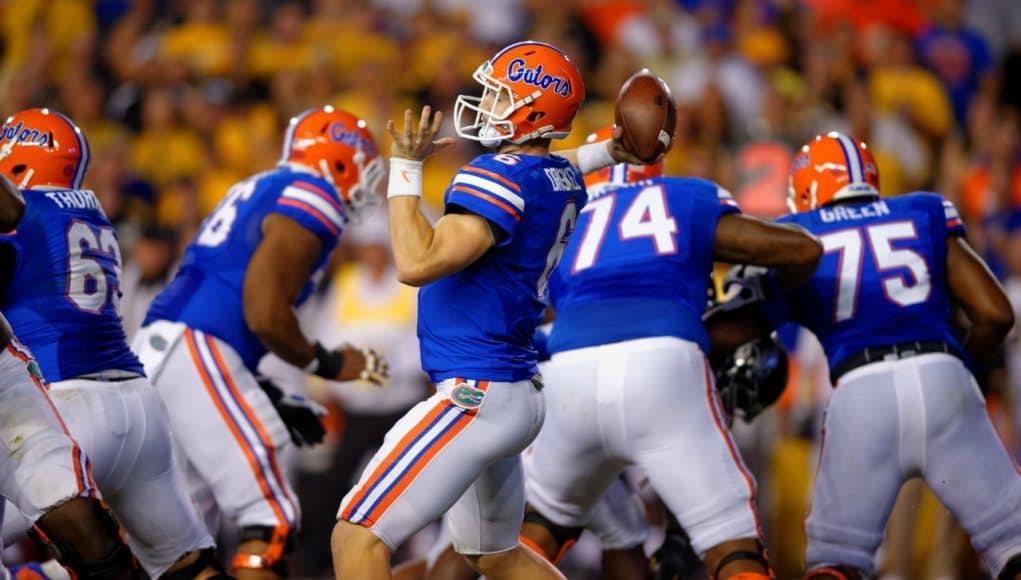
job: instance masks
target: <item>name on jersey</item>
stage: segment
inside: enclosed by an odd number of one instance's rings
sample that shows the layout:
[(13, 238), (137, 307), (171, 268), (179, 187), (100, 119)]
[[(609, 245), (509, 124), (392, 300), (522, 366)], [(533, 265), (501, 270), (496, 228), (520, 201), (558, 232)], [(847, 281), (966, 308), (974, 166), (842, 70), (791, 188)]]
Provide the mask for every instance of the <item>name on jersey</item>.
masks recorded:
[(576, 179), (574, 170), (570, 168), (545, 168), (544, 171), (555, 191), (578, 191), (582, 189), (581, 184)]
[(552, 88), (555, 94), (565, 97), (572, 95), (572, 90), (569, 79), (544, 72), (542, 64), (540, 64), (534, 68), (527, 67), (524, 59), (518, 58), (511, 61), (508, 66), (507, 75), (508, 80), (515, 82), (520, 81), (544, 89)]
[(45, 193), (45, 197), (56, 204), (62, 209), (87, 209), (102, 210), (98, 200), (92, 191), (88, 190), (67, 190), (65, 191), (57, 191)]
[(856, 206), (844, 206), (840, 205), (828, 208), (822, 208), (819, 210), (821, 219), (825, 223), (830, 223), (842, 221), (863, 219), (884, 216), (890, 214), (890, 209), (884, 201), (876, 201), (866, 205)]

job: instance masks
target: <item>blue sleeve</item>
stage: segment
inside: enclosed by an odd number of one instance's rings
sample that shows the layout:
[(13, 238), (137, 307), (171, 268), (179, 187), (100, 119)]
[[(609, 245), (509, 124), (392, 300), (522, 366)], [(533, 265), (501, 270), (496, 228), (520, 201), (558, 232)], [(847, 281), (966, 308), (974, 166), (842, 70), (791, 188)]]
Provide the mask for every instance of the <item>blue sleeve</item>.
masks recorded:
[(502, 230), (505, 235), (498, 240), (498, 246), (504, 246), (510, 243), (525, 207), (524, 199), (521, 194), (521, 186), (512, 179), (494, 163), (481, 167), (474, 162), (461, 168), (455, 176), (445, 194), (445, 211), (450, 212), (451, 205), (481, 216)]
[(938, 227), (945, 227), (945, 233), (944, 238), (952, 236), (965, 237), (966, 231), (963, 223), (958, 211), (953, 203), (938, 195), (930, 194), (925, 196), (925, 202), (929, 210), (933, 216), (933, 222)]
[(980, 34), (970, 33), (968, 36), (968, 44), (971, 49), (972, 56), (974, 60), (971, 64), (972, 68), (982, 74), (989, 72), (994, 68), (994, 63), (988, 43)]
[(322, 243), (325, 251), (331, 251), (336, 244), (345, 222), (345, 210), (332, 187), (328, 188), (317, 181), (302, 179), (296, 179), (282, 184), (279, 196), (269, 212), (284, 215), (298, 222), (301, 226), (315, 234)]

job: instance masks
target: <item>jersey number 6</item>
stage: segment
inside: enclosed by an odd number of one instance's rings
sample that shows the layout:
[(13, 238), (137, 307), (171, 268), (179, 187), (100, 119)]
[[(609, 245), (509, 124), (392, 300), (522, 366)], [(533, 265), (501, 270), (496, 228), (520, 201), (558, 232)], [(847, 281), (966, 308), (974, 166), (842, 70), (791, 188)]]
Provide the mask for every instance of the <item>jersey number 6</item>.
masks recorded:
[(238, 211), (237, 205), (249, 199), (255, 191), (256, 182), (253, 178), (241, 182), (232, 187), (211, 214), (203, 223), (195, 243), (201, 246), (212, 247), (218, 246), (226, 240), (237, 217)]
[(68, 259), (65, 298), (80, 311), (99, 315), (110, 301), (116, 309), (119, 301), (119, 280), (121, 268), (121, 256), (114, 228), (107, 226), (96, 228), (83, 221), (73, 220), (68, 228), (66, 234)]

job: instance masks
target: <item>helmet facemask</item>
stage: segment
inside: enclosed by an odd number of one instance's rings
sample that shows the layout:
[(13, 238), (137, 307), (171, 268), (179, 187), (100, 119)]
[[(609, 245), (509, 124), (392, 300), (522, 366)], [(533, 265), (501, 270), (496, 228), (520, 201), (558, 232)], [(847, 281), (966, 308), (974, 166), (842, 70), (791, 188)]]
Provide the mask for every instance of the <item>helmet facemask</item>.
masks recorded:
[[(523, 99), (517, 99), (511, 87), (492, 76), (493, 65), (487, 60), (473, 74), (473, 79), (484, 87), (480, 97), (459, 94), (454, 107), (455, 129), (460, 137), (479, 142), (484, 146), (490, 148), (498, 146), (502, 141), (520, 143), (538, 136), (539, 131), (515, 139), (516, 125), (509, 117), (523, 107), (528, 105), (541, 95), (541, 90), (536, 90)], [(466, 124), (462, 123), (466, 112), (470, 115), (474, 112), (473, 121)]]

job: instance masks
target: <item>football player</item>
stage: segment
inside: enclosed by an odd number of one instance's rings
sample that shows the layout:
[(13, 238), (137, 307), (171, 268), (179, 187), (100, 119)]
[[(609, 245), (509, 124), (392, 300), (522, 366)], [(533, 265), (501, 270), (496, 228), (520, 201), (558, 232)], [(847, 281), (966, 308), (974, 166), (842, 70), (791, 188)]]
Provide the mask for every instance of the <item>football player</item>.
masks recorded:
[[(73, 576), (84, 579), (120, 580), (139, 579), (144, 576), (130, 550), (120, 538), (118, 525), (103, 506), (100, 494), (92, 475), (89, 459), (69, 433), (47, 392), (47, 386), (37, 363), (28, 350), (15, 337), (5, 317), (0, 313), (0, 462), (0, 495), (12, 504), (30, 524), (32, 536), (47, 548)], [(9, 232), (15, 229), (25, 214), (25, 197), (9, 179), (0, 172), (0, 231)], [(0, 164), (11, 151), (21, 131), (9, 131), (6, 125), (1, 136), (4, 141), (0, 149)], [(8, 574), (0, 563), (0, 577)], [(4, 505), (0, 502), (0, 515), (4, 515)]]
[[(613, 482), (593, 509), (592, 515), (586, 528), (599, 539), (602, 550), (602, 571), (604, 576), (618, 580), (645, 580), (650, 564), (644, 553), (644, 545), (649, 536), (649, 526), (642, 501), (623, 475)], [(394, 569), (394, 578), (405, 580), (420, 578), (431, 580), (473, 580), (479, 577), (451, 547), (449, 534), (445, 525), (427, 561), (406, 563)], [(540, 526), (550, 529), (547, 533), (537, 529), (518, 538), (528, 547), (556, 564), (574, 543), (573, 537), (557, 543), (555, 535), (558, 531), (550, 522), (526, 507), (524, 527)], [(548, 331), (545, 325), (536, 331), (533, 342), (537, 351), (540, 373), (550, 356), (548, 350)], [(532, 538), (548, 536), (555, 545), (548, 548), (536, 543)], [(526, 466), (530, 455), (526, 449), (523, 460)]]
[(639, 465), (669, 510), (674, 514), (713, 578), (750, 580), (770, 577), (755, 505), (755, 484), (738, 453), (726, 425), (707, 359), (709, 342), (702, 320), (713, 261), (749, 262), (776, 267), (781, 283), (793, 287), (809, 277), (823, 252), (819, 242), (799, 228), (773, 224), (742, 215), (730, 194), (711, 181), (661, 176), (661, 166), (641, 168), (620, 164), (593, 178), (589, 199), (549, 286), (556, 319), (549, 342), (552, 357), (544, 374), (547, 385), (547, 422), (533, 446), (526, 479), (530, 504), (565, 537), (576, 536), (589, 519), (593, 504), (626, 465)]
[[(146, 380), (140, 362), (128, 347), (117, 307), (119, 297), (120, 251), (116, 234), (93, 193), (80, 185), (88, 169), (89, 149), (84, 133), (65, 115), (46, 109), (29, 109), (8, 117), (0, 134), (0, 173), (17, 183), (26, 205), (16, 230), (0, 236), (0, 305), (17, 335), (35, 355), (43, 375), (50, 381), (50, 394), (67, 427), (91, 458), (93, 473), (113, 511), (127, 530), (129, 544), (150, 577), (184, 578), (218, 574), (212, 539), (196, 515), (171, 451), (171, 441), (165, 409)], [(19, 531), (6, 528), (5, 534)]]
[(293, 443), (315, 443), (323, 438), (318, 406), (296, 396), (285, 396), (268, 381), (258, 381), (255, 368), (267, 350), (307, 372), (332, 380), (384, 380), (386, 363), (372, 352), (347, 346), (332, 350), (309, 340), (301, 330), (293, 308), (306, 299), (348, 219), (374, 202), (384, 169), (364, 120), (328, 106), (304, 112), (289, 122), (279, 167), (245, 179), (231, 188), (189, 245), (174, 280), (154, 301), (134, 344), (148, 374), (167, 407), (177, 447), (201, 485), (213, 495), (218, 513), (240, 527), (240, 544), (232, 562), (237, 577), (261, 579), (286, 576), (285, 558), (300, 520), (299, 504), (277, 460), (281, 449)]
[[(493, 149), (460, 169), (446, 191), (444, 215), (433, 227), (420, 210), (422, 160), (450, 139), (434, 142), (442, 118), (426, 107), (416, 125), (407, 110), (402, 131), (388, 125), (393, 138), (388, 194), (391, 240), (400, 281), (419, 287), (419, 336), (423, 366), (437, 387), (436, 394), (412, 409), (390, 432), (358, 482), (342, 502), (332, 541), (336, 575), (345, 578), (389, 578), (391, 552), (410, 535), (448, 511), (453, 545), (481, 573), (491, 578), (561, 578), (551, 565), (517, 543), (524, 503), (520, 454), (543, 425), (544, 406), (532, 337), (544, 310), (549, 276), (556, 265), (586, 197), (581, 175), (568, 158), (550, 154), (550, 140), (567, 136), (585, 93), (578, 69), (561, 50), (546, 44), (528, 41), (509, 45), (479, 67), (473, 76), (483, 87), (482, 97), (459, 96), (455, 108), (457, 133)], [(571, 159), (583, 165), (625, 154), (616, 140), (572, 152)]]
[[(788, 293), (777, 290), (771, 273), (757, 276), (746, 270), (736, 272), (746, 299), (767, 298), (765, 312), (773, 324), (790, 320), (816, 334), (826, 352), (834, 391), (825, 415), (819, 463), (806, 528), (806, 579), (860, 579), (874, 573), (876, 552), (897, 493), (905, 480), (919, 475), (968, 531), (988, 570), (1002, 580), (1021, 579), (1021, 474), (998, 438), (969, 365), (994, 353), (1014, 323), (1011, 307), (999, 283), (965, 240), (964, 226), (952, 202), (925, 191), (881, 200), (879, 174), (866, 145), (841, 133), (828, 133), (806, 144), (791, 164), (789, 200), (793, 213), (779, 221), (802, 226), (818, 236), (826, 250), (819, 268), (805, 284)], [(950, 322), (953, 307), (961, 308), (970, 323), (962, 339), (956, 336)]]

